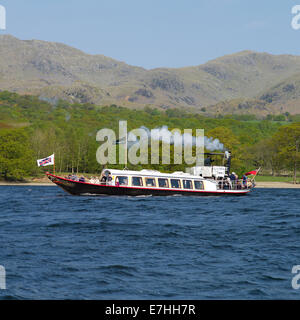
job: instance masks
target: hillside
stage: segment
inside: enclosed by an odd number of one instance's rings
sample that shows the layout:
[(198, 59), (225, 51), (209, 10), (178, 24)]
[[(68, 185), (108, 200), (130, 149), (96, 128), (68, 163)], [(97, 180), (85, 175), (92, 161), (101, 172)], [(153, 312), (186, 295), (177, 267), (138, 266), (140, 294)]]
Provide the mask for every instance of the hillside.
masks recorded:
[[(73, 102), (101, 104), (115, 104), (136, 108), (148, 105), (164, 108), (176, 107), (192, 110), (204, 110), (208, 113), (223, 112), (249, 113), (253, 112), (259, 115), (284, 112), (299, 113), (300, 107), (299, 91), (300, 79), (300, 57), (287, 55), (275, 55), (245, 51), (219, 58), (198, 66), (173, 69), (163, 68), (148, 70), (130, 65), (101, 55), (90, 55), (76, 49), (63, 44), (36, 40), (21, 40), (9, 35), (0, 35), (0, 90), (14, 91), (23, 94), (34, 94), (47, 99), (56, 99), (61, 98)], [(251, 100), (251, 108), (233, 107), (234, 103), (227, 103), (238, 99), (244, 101)]]

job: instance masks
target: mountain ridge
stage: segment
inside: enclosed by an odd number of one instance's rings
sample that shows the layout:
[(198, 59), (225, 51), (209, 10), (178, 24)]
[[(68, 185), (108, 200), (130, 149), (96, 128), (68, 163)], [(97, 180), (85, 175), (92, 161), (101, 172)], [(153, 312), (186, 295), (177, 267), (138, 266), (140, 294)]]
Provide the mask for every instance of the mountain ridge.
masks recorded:
[[(162, 108), (183, 108), (197, 111), (204, 110), (209, 113), (222, 112), (220, 105), (238, 99), (257, 101), (260, 107), (252, 109), (233, 107), (230, 112), (239, 113), (245, 113), (254, 112), (261, 115), (284, 112), (299, 113), (300, 107), (300, 94), (298, 99), (298, 90), (300, 86), (300, 57), (292, 55), (275, 55), (246, 50), (211, 60), (203, 64), (195, 66), (176, 68), (157, 68), (148, 70), (141, 67), (133, 66), (100, 54), (92, 55), (62, 43), (39, 40), (22, 40), (10, 35), (0, 35), (0, 90), (7, 90), (25, 94), (34, 94), (43, 98), (54, 99), (65, 99), (71, 102), (102, 104), (118, 104), (126, 107), (141, 108), (147, 106)], [(287, 88), (295, 92), (289, 94), (279, 85), (286, 82)], [(224, 113), (229, 112), (223, 107)], [(265, 104), (263, 109), (260, 104)]]

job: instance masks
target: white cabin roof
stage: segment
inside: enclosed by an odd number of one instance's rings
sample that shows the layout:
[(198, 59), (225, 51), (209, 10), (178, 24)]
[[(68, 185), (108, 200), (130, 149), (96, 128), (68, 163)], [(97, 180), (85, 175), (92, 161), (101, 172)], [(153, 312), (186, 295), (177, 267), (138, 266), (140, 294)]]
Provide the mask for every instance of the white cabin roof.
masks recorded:
[(134, 176), (153, 177), (178, 178), (183, 179), (181, 178), (191, 179), (206, 180), (199, 176), (195, 176), (181, 171), (180, 172), (166, 173), (162, 173), (158, 171), (154, 170), (150, 170), (144, 169), (140, 171), (127, 170), (123, 170), (111, 169), (108, 168), (103, 170), (103, 172), (107, 170), (111, 172), (112, 175), (120, 175), (125, 176), (123, 175)]

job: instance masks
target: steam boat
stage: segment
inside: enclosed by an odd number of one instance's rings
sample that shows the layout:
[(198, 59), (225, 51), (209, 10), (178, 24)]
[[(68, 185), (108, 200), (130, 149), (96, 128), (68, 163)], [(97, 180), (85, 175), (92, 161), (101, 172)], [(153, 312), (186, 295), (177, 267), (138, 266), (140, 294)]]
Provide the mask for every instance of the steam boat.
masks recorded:
[(119, 196), (123, 195), (128, 196), (169, 196), (173, 195), (196, 196), (209, 196), (232, 195), (240, 196), (248, 194), (255, 186), (254, 179), (250, 180), (244, 180), (232, 179), (229, 174), (230, 166), (230, 157), (227, 160), (227, 166), (216, 166), (206, 165), (189, 168), (189, 172), (162, 173), (158, 171), (150, 170), (133, 171), (127, 170), (104, 169), (99, 178), (95, 178), (87, 179), (74, 176), (62, 177), (47, 172), (46, 174), (51, 181), (67, 192), (73, 195), (112, 195)]

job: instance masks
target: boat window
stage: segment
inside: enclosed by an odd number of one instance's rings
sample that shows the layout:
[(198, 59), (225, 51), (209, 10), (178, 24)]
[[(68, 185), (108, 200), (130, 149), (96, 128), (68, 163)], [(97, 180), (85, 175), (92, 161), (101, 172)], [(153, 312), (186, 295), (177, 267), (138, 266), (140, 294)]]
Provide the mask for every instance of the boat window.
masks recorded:
[(116, 180), (116, 184), (123, 185), (128, 185), (128, 177), (126, 176), (117, 176), (115, 182)]
[(169, 186), (168, 179), (158, 178), (158, 181), (159, 187), (164, 188), (168, 188)]
[(181, 188), (180, 180), (178, 179), (171, 179), (171, 187), (174, 188)]
[(204, 189), (203, 181), (194, 181), (194, 183), (195, 189), (202, 190)]
[(155, 179), (153, 178), (145, 178), (146, 186), (149, 187), (155, 187), (156, 186)]
[(183, 188), (186, 189), (192, 189), (193, 188), (192, 185), (192, 181), (190, 180), (183, 180)]
[(143, 182), (141, 177), (132, 177), (132, 186), (143, 186)]

